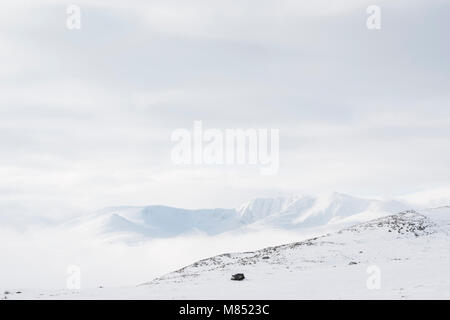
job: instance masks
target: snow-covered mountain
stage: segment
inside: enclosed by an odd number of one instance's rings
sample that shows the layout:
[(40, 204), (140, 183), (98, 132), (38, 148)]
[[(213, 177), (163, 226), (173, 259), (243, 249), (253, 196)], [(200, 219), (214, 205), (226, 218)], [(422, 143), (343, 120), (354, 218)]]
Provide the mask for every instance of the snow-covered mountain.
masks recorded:
[[(253, 252), (229, 253), (207, 258), (138, 286), (133, 287), (85, 289), (78, 291), (63, 290), (48, 292), (36, 290), (23, 291), (19, 294), (12, 293), (8, 295), (8, 299), (38, 298), (49, 299), (240, 299), (384, 299), (450, 299), (450, 254), (450, 207), (438, 208), (418, 211), (410, 210), (375, 219), (303, 241), (261, 249)], [(236, 273), (243, 273), (245, 277), (244, 281), (231, 281), (230, 276)]]
[(191, 210), (162, 206), (148, 206), (144, 207), (123, 207), (107, 208), (86, 217), (80, 218), (69, 223), (76, 228), (82, 228), (103, 234), (120, 234), (124, 235), (146, 237), (150, 238), (169, 237), (192, 232), (203, 232), (210, 235), (219, 233), (240, 227), (241, 225), (236, 211), (232, 209), (207, 209)]
[(239, 210), (240, 215), (244, 221), (251, 223), (255, 223), (289, 229), (296, 228), (315, 227), (337, 222), (352, 218), (356, 220), (366, 220), (371, 218), (401, 211), (409, 207), (405, 204), (397, 201), (389, 200), (383, 201), (379, 200), (359, 198), (339, 193), (332, 193), (334, 194), (318, 197), (281, 198), (269, 199), (257, 199), (243, 205)]
[(359, 198), (337, 193), (325, 196), (319, 197), (304, 196), (298, 197), (258, 198), (245, 203), (237, 209), (204, 209), (192, 210), (161, 206), (129, 207), (121, 207), (107, 208), (83, 218), (72, 221), (70, 225), (106, 235), (116, 235), (134, 238), (161, 238), (194, 233), (198, 232), (213, 235), (240, 229), (256, 227), (260, 228), (297, 229), (322, 226), (335, 223), (348, 221), (348, 223), (363, 221), (407, 209), (408, 205), (395, 201), (387, 201)]

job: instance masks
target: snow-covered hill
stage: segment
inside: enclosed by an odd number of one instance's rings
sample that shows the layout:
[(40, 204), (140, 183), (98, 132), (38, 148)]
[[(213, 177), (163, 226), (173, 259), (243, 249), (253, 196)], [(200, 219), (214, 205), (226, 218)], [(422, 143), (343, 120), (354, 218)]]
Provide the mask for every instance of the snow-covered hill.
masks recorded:
[(293, 197), (263, 198), (255, 199), (243, 204), (237, 209), (209, 209), (189, 210), (164, 206), (124, 207), (107, 208), (85, 217), (71, 221), (70, 226), (92, 231), (99, 234), (129, 239), (160, 238), (197, 233), (213, 235), (245, 228), (271, 228), (291, 230), (323, 226), (340, 222), (355, 223), (407, 209), (408, 205), (394, 201), (384, 201), (359, 198), (337, 193), (321, 197)]
[[(410, 210), (376, 219), (303, 241), (263, 249), (252, 252), (224, 254), (205, 259), (136, 287), (120, 288), (102, 288), (72, 292), (66, 290), (51, 293), (25, 292), (18, 294), (11, 294), (9, 298), (104, 299), (117, 298), (164, 299), (311, 299), (315, 298), (332, 299), (414, 299), (418, 298), (431, 299), (450, 299), (450, 206), (433, 209), (417, 211)], [(230, 276), (236, 273), (245, 273), (245, 281), (231, 281)]]
[[(315, 298), (450, 298), (450, 208), (445, 208), (426, 210), (422, 212), (408, 211), (359, 224), (332, 234), (328, 234), (305, 241), (267, 248), (253, 252), (226, 254), (202, 260), (182, 269), (164, 276), (144, 285), (151, 292), (158, 292), (157, 297), (184, 298), (212, 298), (221, 299), (242, 298), (246, 299)], [(379, 272), (380, 280), (380, 288), (369, 289), (367, 282), (372, 275), (367, 273)], [(244, 273), (247, 278), (243, 281), (238, 283), (229, 280), (230, 275), (236, 273)]]

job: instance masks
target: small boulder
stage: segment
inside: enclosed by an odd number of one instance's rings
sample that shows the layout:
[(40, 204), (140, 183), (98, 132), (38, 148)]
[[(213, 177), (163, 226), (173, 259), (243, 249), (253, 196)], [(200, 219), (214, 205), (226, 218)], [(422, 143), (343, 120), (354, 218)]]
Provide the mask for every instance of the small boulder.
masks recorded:
[(241, 281), (245, 279), (245, 277), (243, 273), (238, 273), (233, 275), (232, 274), (231, 280)]

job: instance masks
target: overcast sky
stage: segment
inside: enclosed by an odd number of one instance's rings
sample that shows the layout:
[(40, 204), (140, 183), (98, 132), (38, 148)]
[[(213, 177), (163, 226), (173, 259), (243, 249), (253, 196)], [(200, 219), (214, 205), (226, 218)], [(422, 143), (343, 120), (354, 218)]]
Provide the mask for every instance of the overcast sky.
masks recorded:
[[(105, 206), (159, 204), (190, 208), (207, 207), (234, 207), (253, 197), (337, 191), (360, 195), (393, 196), (450, 185), (450, 2), (446, 0), (336, 1), (265, 0), (179, 1), (12, 1), (3, 1), (0, 16), (0, 207), (2, 218), (58, 217), (91, 211)], [(171, 133), (178, 128), (192, 128), (193, 120), (202, 120), (204, 128), (276, 128), (280, 130), (280, 171), (274, 176), (261, 176), (258, 167), (226, 166), (176, 166), (171, 161)], [(77, 4), (81, 9), (81, 30), (69, 30), (66, 26), (68, 4)], [(368, 30), (366, 7), (375, 4), (381, 7), (381, 30)]]

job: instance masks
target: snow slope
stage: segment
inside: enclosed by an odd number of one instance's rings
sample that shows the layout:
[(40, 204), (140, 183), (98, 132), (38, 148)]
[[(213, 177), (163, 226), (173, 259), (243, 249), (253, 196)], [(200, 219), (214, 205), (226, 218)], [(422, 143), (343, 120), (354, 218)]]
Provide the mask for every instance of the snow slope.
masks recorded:
[[(446, 299), (450, 298), (450, 215), (450, 208), (426, 210), (421, 213), (410, 211), (377, 219), (306, 241), (268, 248), (253, 252), (222, 255), (203, 260), (146, 284), (150, 291), (158, 291), (158, 297), (207, 299), (208, 298), (223, 299), (239, 298), (248, 299), (296, 299), (323, 298), (327, 299), (348, 298), (385, 298), (389, 299), (410, 298), (429, 298)], [(380, 270), (381, 285), (380, 289), (368, 289), (367, 282), (370, 275), (366, 271)], [(230, 275), (238, 272), (246, 274), (246, 280), (238, 283), (229, 280)]]
[[(186, 267), (136, 287), (122, 288), (102, 288), (72, 292), (65, 290), (50, 293), (33, 291), (19, 294), (10, 294), (8, 298), (103, 299), (123, 298), (128, 299), (311, 299), (450, 299), (450, 206), (417, 212), (410, 210), (376, 219), (308, 240), (263, 249), (252, 252), (224, 254), (199, 261)], [(246, 279), (242, 281), (231, 281), (230, 276), (235, 273), (245, 273)], [(371, 285), (377, 282), (379, 278), (379, 287)]]

